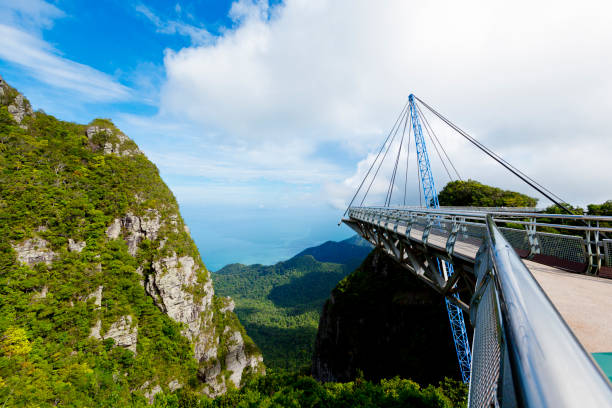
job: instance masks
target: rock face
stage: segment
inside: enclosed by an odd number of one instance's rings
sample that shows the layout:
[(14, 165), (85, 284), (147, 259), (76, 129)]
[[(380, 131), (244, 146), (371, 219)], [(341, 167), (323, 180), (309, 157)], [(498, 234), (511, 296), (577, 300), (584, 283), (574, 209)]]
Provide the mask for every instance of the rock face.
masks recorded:
[(203, 289), (204, 294), (197, 302), (193, 294), (186, 289), (194, 286), (197, 281), (197, 273), (198, 267), (193, 258), (187, 256), (179, 257), (175, 253), (173, 256), (164, 258), (153, 263), (154, 273), (148, 275), (145, 285), (145, 289), (153, 298), (157, 306), (172, 319), (186, 325), (182, 334), (195, 343), (195, 359), (200, 360), (206, 356), (206, 346), (210, 340), (207, 336), (202, 335), (202, 329), (209, 321), (205, 315), (206, 311), (210, 309), (214, 293), (211, 282), (207, 282)]
[[(222, 333), (216, 333), (215, 314), (235, 319), (233, 314), (234, 302), (229, 298), (219, 298), (220, 305), (216, 311), (213, 304), (214, 290), (208, 272), (191, 256), (186, 255), (180, 256), (174, 251), (169, 255), (156, 258), (148, 265), (140, 265), (136, 271), (145, 290), (153, 299), (156, 306), (173, 320), (183, 325), (182, 335), (193, 343), (194, 357), (200, 364), (199, 376), (209, 387), (204, 391), (210, 396), (215, 396), (225, 392), (227, 388), (226, 377), (222, 375), (223, 370), (230, 371), (229, 380), (238, 388), (245, 371), (264, 372), (263, 359), (258, 351), (249, 350), (240, 331), (227, 326)], [(123, 217), (115, 219), (106, 229), (107, 239), (125, 239), (130, 255), (137, 257), (140, 243), (145, 239), (155, 242), (159, 251), (163, 250), (167, 241), (165, 233), (181, 233), (178, 227), (178, 217), (172, 214), (164, 218), (157, 209), (146, 209), (143, 216), (139, 216), (129, 213)], [(225, 337), (224, 361), (218, 360), (220, 337)], [(182, 228), (182, 233), (186, 234), (186, 229)]]
[(33, 113), (29, 102), (20, 94), (15, 97), (13, 104), (9, 105), (8, 108), (9, 113), (11, 114), (17, 123), (21, 123), (23, 119), (26, 115), (32, 115)]
[(68, 250), (72, 252), (76, 252), (79, 253), (85, 248), (86, 244), (87, 243), (83, 241), (81, 242), (76, 242), (72, 239), (68, 239)]
[(161, 224), (159, 211), (152, 209), (147, 209), (144, 216), (140, 217), (136, 216), (132, 213), (128, 213), (122, 218), (115, 219), (111, 225), (106, 229), (106, 234), (109, 239), (115, 239), (119, 237), (123, 229), (126, 234), (129, 253), (134, 257), (138, 249), (138, 245), (145, 239), (149, 239), (153, 241), (157, 238)]
[(320, 320), (312, 363), (312, 375), (322, 381), (349, 381), (355, 378), (359, 370), (363, 372), (365, 378), (376, 381), (382, 378), (390, 378), (397, 375), (423, 383), (436, 383), (445, 376), (460, 378), (449, 322), (443, 298), (423, 284), (377, 248), (363, 263), (360, 268), (339, 283), (324, 306)]
[(243, 339), (239, 331), (234, 331), (229, 339), (228, 344), (229, 344), (225, 361), (226, 363), (226, 369), (232, 372), (230, 379), (236, 387), (239, 387), (244, 369), (249, 366), (252, 369), (256, 369), (263, 361), (262, 356), (251, 356), (247, 357), (245, 353), (245, 347)]
[(50, 265), (56, 254), (48, 248), (48, 242), (40, 238), (31, 238), (33, 239), (28, 239), (21, 243), (13, 245), (13, 249), (17, 252), (17, 258), (19, 262), (26, 264), (29, 266), (33, 266), (38, 263), (43, 263)]
[(7, 108), (12, 117), (17, 123), (21, 123), (26, 115), (34, 115), (29, 101), (13, 89), (0, 77), (0, 102), (8, 104)]
[(131, 156), (137, 154), (143, 154), (132, 142), (132, 146), (126, 146), (126, 142), (130, 142), (130, 139), (126, 135), (119, 131), (109, 128), (94, 125), (88, 127), (86, 130), (87, 138), (91, 141), (98, 135), (103, 135), (104, 139), (98, 147), (102, 148), (105, 155), (115, 154), (122, 156)]
[[(96, 119), (87, 125), (65, 122), (39, 111), (34, 116), (27, 100), (0, 78), (0, 127), (2, 175), (0, 179), (0, 246), (14, 249), (0, 252), (0, 285), (10, 286), (10, 295), (16, 304), (27, 305), (9, 325), (29, 327), (28, 336), (37, 349), (41, 376), (54, 376), (54, 361), (68, 361), (79, 369), (91, 371), (92, 381), (101, 384), (110, 379), (114, 382), (112, 399), (95, 402), (107, 406), (141, 405), (142, 397), (152, 401), (156, 393), (186, 388), (190, 392), (201, 392), (216, 396), (232, 384), (239, 386), (247, 371), (264, 371), (259, 352), (232, 311), (229, 300), (215, 296), (210, 276), (180, 214), (178, 203), (159, 175), (159, 169), (140, 152), (137, 146), (108, 119)], [(90, 397), (90, 380), (73, 382), (67, 399), (52, 393), (33, 393), (21, 403), (25, 406), (51, 406), (61, 400), (66, 406), (79, 406)], [(10, 373), (12, 383), (25, 383), (30, 373), (23, 369), (20, 373)], [(0, 301), (0, 316), (13, 314), (12, 304)], [(150, 367), (137, 373), (125, 367), (129, 360), (133, 367)], [(110, 343), (112, 338), (116, 349), (101, 353)], [(0, 367), (0, 375), (7, 380), (7, 367)], [(82, 330), (82, 322), (90, 322), (89, 330)], [(93, 347), (70, 348), (78, 344), (88, 344)], [(66, 372), (59, 381), (71, 381)], [(35, 313), (43, 307), (45, 314)], [(50, 332), (63, 334), (49, 337)]]
[(92, 327), (90, 336), (100, 340), (104, 340), (110, 338), (114, 340), (116, 346), (123, 347), (135, 353), (136, 351), (138, 336), (138, 329), (137, 325), (132, 325), (132, 318), (129, 314), (121, 317), (109, 327), (105, 334), (101, 334), (101, 320), (96, 321), (96, 326)]

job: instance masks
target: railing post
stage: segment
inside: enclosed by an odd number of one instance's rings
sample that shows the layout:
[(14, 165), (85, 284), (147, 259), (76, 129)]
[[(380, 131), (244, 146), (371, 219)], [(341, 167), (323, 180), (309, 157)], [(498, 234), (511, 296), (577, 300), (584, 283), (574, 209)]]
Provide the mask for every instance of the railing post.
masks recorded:
[(586, 244), (587, 248), (588, 264), (587, 273), (590, 275), (597, 275), (600, 271), (602, 262), (601, 259), (599, 221), (596, 221), (596, 229), (593, 231), (590, 230), (591, 226), (591, 222), (590, 219), (587, 223), (589, 228), (586, 232)]
[(452, 226), (451, 231), (447, 240), (445, 247), (449, 258), (451, 258), (453, 254), (458, 232), (460, 227), (458, 220), (457, 222), (457, 217), (453, 216), (452, 219)]
[(427, 223), (424, 229), (422, 236), (422, 241), (424, 246), (426, 246), (433, 223), (433, 221), (431, 215), (427, 215)]
[(531, 258), (535, 255), (541, 253), (541, 249), (539, 240), (537, 236), (536, 224), (537, 222), (535, 218), (530, 218), (527, 227), (527, 232), (530, 248), (529, 258)]

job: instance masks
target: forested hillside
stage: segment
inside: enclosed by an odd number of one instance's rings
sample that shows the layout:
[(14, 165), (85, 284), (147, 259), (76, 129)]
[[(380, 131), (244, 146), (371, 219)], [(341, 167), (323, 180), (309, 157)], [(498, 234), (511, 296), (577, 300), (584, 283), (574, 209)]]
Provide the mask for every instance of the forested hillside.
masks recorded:
[(323, 309), (317, 335), (312, 364), (313, 377), (323, 381), (352, 381), (360, 375), (372, 381), (398, 376), (411, 379), (423, 384), (435, 384), (446, 376), (460, 379), (455, 351), (443, 297), (427, 286), (388, 256), (382, 248), (376, 248), (364, 261), (361, 266), (341, 281), (333, 290)]
[(87, 125), (64, 122), (42, 112), (33, 112), (28, 100), (0, 79), (0, 407), (45, 407), (56, 406), (97, 407), (145, 406), (157, 393), (179, 389), (215, 395), (240, 385), (246, 374), (263, 371), (261, 355), (236, 318), (227, 299), (215, 296), (209, 274), (184, 223), (174, 196), (161, 179), (157, 169), (128, 137), (106, 119), (97, 119)]
[(236, 303), (236, 313), (249, 334), (262, 351), (267, 366), (288, 369), (296, 369), (310, 363), (313, 342), (317, 329), (321, 307), (331, 291), (339, 281), (359, 265), (371, 250), (371, 245), (357, 236), (340, 242), (329, 241), (319, 246), (307, 249), (289, 260), (268, 266), (231, 264), (212, 274), (214, 284), (218, 294), (232, 297)]

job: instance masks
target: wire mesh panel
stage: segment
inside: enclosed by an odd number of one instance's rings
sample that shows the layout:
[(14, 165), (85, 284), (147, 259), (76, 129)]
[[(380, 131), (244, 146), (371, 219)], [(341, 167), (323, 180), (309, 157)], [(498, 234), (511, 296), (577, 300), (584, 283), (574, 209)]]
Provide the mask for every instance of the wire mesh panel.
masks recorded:
[(513, 228), (499, 227), (499, 229), (502, 233), (506, 239), (512, 246), (515, 250), (517, 249), (526, 251), (530, 251), (530, 246), (526, 230), (521, 230)]
[(603, 243), (605, 258), (605, 266), (612, 267), (612, 239), (605, 239), (604, 238)]
[(581, 237), (548, 233), (538, 232), (537, 236), (540, 243), (541, 251), (542, 255), (547, 255), (566, 260), (579, 263), (583, 263), (586, 262), (586, 253), (583, 239)]
[(498, 381), (500, 375), (501, 341), (500, 323), (498, 314), (497, 297), (493, 281), (489, 280), (486, 284), (484, 292), (477, 306), (474, 336), (473, 341), (472, 369), (469, 396), (469, 408), (486, 408), (496, 406)]
[(471, 224), (469, 225), (465, 225), (460, 231), (459, 235), (464, 236), (464, 238), (472, 237), (473, 238), (477, 238), (481, 240), (485, 237), (486, 231), (486, 225), (482, 223), (482, 226), (478, 225)]

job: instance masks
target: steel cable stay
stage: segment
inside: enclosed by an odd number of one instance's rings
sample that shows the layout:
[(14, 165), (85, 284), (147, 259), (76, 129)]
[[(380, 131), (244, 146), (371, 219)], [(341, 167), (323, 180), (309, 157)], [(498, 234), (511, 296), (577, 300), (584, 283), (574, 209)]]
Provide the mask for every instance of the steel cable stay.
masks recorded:
[(375, 159), (366, 174), (364, 178), (361, 182), (357, 190), (352, 198), (343, 215), (345, 217), (347, 213), (352, 204), (359, 193), (371, 171), (378, 159), (394, 129), (408, 107), (408, 101), (406, 103), (398, 116), (394, 125), (387, 136), (380, 148)]
[[(385, 159), (391, 147), (399, 129), (400, 124), (403, 119), (403, 116), (398, 123), (396, 121), (397, 126), (395, 127), (395, 131), (382, 158), (379, 163), (379, 164), (365, 193), (359, 205), (362, 206), (376, 178)], [(408, 113), (408, 108), (403, 112), (406, 116)], [(350, 208), (350, 206), (346, 209)]]
[(410, 126), (409, 128), (408, 138), (407, 145), (407, 157), (406, 161), (405, 178), (404, 192), (403, 203), (404, 207), (406, 204), (407, 186), (408, 180), (408, 174), (409, 166), (410, 160), (409, 162), (410, 154), (410, 145), (412, 128)]
[[(437, 152), (437, 148), (434, 143), (433, 138), (438, 143), (442, 151), (456, 174), (458, 179), (462, 181), (462, 179), (454, 164), (448, 155), (442, 144), (439, 140), (429, 122), (427, 118), (423, 113), (423, 112), (418, 105), (416, 105), (418, 111), (419, 111), (420, 115), (423, 119), (425, 126), (426, 130), (429, 128), (428, 132), (430, 132), (430, 139), (432, 140), (432, 144), (436, 147)], [(449, 173), (445, 166), (447, 173), (452, 182), (452, 178)], [(442, 157), (441, 159), (440, 155), (438, 151), (438, 155), (443, 163)]]
[(568, 213), (573, 214), (563, 203), (568, 202), (557, 195), (548, 189), (508, 162), (496, 153), (453, 123), (429, 105), (419, 98), (415, 96), (415, 99), (436, 116), (454, 130), (482, 151), (504, 167), (524, 182), (533, 188)]
[(385, 206), (390, 206), (394, 186), (400, 157), (405, 136), (406, 128), (408, 121), (408, 115), (406, 115), (402, 132), (402, 136), (400, 142), (392, 176), (390, 182), (387, 195), (385, 202)]

